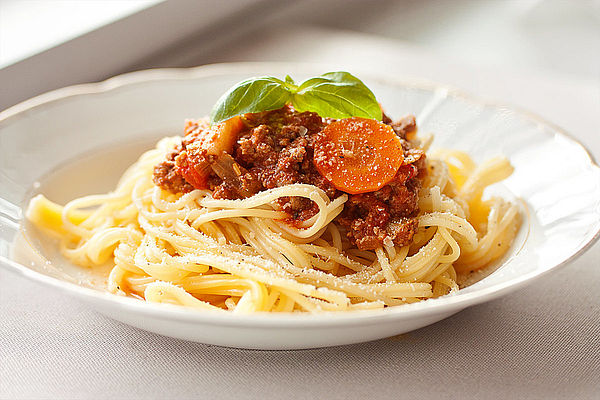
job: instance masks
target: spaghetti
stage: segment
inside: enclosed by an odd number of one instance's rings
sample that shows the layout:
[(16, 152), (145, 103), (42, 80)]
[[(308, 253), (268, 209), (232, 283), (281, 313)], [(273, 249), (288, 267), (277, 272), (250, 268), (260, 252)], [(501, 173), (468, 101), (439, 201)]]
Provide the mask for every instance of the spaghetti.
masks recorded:
[(176, 304), (201, 309), (239, 313), (305, 311), (310, 313), (383, 308), (456, 293), (458, 275), (481, 269), (506, 253), (521, 222), (516, 206), (500, 198), (483, 199), (483, 190), (510, 175), (513, 169), (506, 158), (496, 157), (478, 166), (463, 152), (441, 150), (425, 156), (433, 138), (418, 140), (414, 115), (394, 122), (384, 114), (374, 95), (359, 79), (346, 72), (330, 72), (297, 84), (290, 78), (259, 77), (240, 82), (223, 95), (214, 107), (211, 118), (186, 122), (184, 137), (166, 137), (127, 170), (112, 193), (77, 198), (62, 207), (39, 195), (31, 200), (26, 216), (34, 223), (59, 235), (64, 256), (77, 265), (89, 267), (112, 263), (106, 286), (111, 293), (137, 297), (150, 302)]
[[(506, 158), (496, 157), (478, 166), (463, 152), (447, 150), (431, 151), (426, 160), (427, 173), (418, 194), (418, 226), (410, 244), (399, 246), (389, 241), (374, 250), (361, 250), (349, 240), (338, 220), (349, 194), (342, 194), (332, 200), (321, 188), (308, 184), (291, 184), (263, 191), (244, 199), (215, 199), (210, 190), (193, 190), (186, 193), (173, 193), (162, 189), (153, 182), (153, 168), (182, 141), (178, 136), (163, 139), (127, 170), (112, 193), (78, 198), (61, 207), (38, 195), (31, 200), (26, 216), (33, 222), (60, 235), (63, 255), (75, 264), (91, 267), (109, 262), (114, 265), (108, 277), (108, 290), (113, 293), (138, 297), (150, 302), (177, 304), (197, 308), (240, 313), (257, 312), (317, 312), (383, 308), (450, 294), (458, 290), (457, 275), (482, 268), (503, 255), (515, 237), (520, 221), (518, 207), (500, 198), (482, 199), (484, 188), (509, 176), (513, 170)], [(296, 225), (287, 223), (288, 214), (281, 210), (278, 199), (304, 197), (317, 205), (316, 214)], [(420, 143), (425, 152), (431, 142), (429, 138)]]

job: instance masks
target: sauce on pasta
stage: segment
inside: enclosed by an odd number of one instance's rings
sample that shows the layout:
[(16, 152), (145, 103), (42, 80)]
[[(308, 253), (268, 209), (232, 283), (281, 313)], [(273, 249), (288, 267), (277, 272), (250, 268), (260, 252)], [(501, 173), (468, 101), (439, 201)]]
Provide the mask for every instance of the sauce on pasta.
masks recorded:
[(504, 199), (483, 197), (484, 188), (509, 176), (513, 169), (504, 157), (495, 157), (477, 166), (466, 153), (452, 150), (429, 151), (432, 137), (418, 138), (414, 116), (408, 116), (394, 122), (384, 115), (382, 120), (324, 118), (314, 112), (297, 112), (290, 104), (275, 110), (240, 115), (215, 125), (204, 119), (186, 122), (183, 137), (165, 137), (127, 170), (113, 192), (82, 197), (60, 206), (40, 195), (32, 198), (26, 215), (36, 225), (60, 237), (62, 254), (73, 263), (90, 268), (108, 262), (112, 264), (107, 290), (117, 294), (138, 297), (150, 302), (177, 304), (206, 310), (240, 312), (326, 312), (374, 309), (416, 302), (457, 292), (459, 275), (483, 268), (503, 255), (512, 243), (521, 221), (517, 207)]

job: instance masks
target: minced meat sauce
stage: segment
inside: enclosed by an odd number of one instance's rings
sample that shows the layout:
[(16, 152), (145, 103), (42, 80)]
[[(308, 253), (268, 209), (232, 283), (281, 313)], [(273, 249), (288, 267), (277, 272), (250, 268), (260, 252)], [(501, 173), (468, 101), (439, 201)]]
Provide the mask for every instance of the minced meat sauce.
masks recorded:
[[(331, 200), (343, 194), (317, 171), (313, 163), (314, 144), (320, 131), (334, 120), (322, 118), (317, 113), (296, 111), (288, 105), (281, 109), (242, 116), (243, 127), (231, 152), (229, 165), (233, 166), (234, 174), (220, 173), (218, 168), (213, 168), (206, 182), (206, 188), (213, 191), (213, 197), (223, 199), (236, 199), (249, 197), (261, 191), (296, 183), (310, 184), (319, 187)], [(422, 178), (426, 172), (424, 152), (412, 146), (407, 139), (416, 132), (415, 118), (409, 115), (394, 123), (385, 116), (383, 122), (391, 126), (400, 138), (404, 152), (404, 161), (392, 181), (377, 191), (359, 194), (350, 194), (342, 212), (337, 218), (337, 222), (345, 229), (348, 237), (359, 249), (370, 250), (393, 243), (400, 246), (409, 245), (417, 228), (418, 194)], [(185, 131), (186, 135), (179, 146), (167, 155), (166, 160), (155, 167), (153, 180), (156, 185), (173, 193), (190, 191), (195, 188), (179, 173), (178, 164), (186, 161), (186, 149), (207, 126), (205, 120), (188, 121)], [(290, 216), (288, 223), (296, 224), (313, 216), (319, 211), (317, 205), (305, 197), (279, 198), (279, 204)], [(224, 164), (214, 156), (206, 156), (206, 161), (212, 165)]]

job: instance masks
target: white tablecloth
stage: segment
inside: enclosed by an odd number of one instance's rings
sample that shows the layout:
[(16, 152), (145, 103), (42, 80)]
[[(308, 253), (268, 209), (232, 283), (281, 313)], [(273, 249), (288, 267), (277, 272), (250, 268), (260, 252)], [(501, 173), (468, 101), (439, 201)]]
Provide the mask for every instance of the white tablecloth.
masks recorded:
[[(0, 398), (285, 398), (289, 399), (324, 398), (598, 398), (600, 391), (600, 245), (596, 245), (575, 262), (519, 291), (497, 300), (470, 308), (442, 322), (401, 336), (369, 343), (334, 348), (300, 351), (270, 352), (229, 349), (177, 340), (141, 331), (111, 320), (62, 294), (0, 270)], [(287, 28), (265, 32), (260, 38), (261, 48), (245, 51), (247, 44), (242, 42), (225, 56), (213, 56), (215, 60), (294, 60), (332, 62), (345, 69), (368, 68), (407, 77), (417, 76), (459, 86), (478, 94), (523, 106), (564, 127), (588, 146), (596, 156), (600, 156), (600, 105), (597, 82), (556, 75), (522, 74), (513, 72), (482, 70), (457, 65), (396, 42), (384, 41), (367, 36), (315, 30), (291, 31)], [(293, 45), (282, 50), (281, 43)]]

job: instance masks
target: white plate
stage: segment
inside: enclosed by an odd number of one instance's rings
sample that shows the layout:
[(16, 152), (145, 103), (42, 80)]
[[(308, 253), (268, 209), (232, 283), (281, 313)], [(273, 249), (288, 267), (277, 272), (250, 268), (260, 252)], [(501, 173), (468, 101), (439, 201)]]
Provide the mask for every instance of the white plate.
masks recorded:
[(261, 349), (297, 349), (346, 344), (372, 340), (410, 331), (441, 320), (465, 308), (511, 292), (545, 273), (571, 261), (597, 239), (600, 228), (600, 170), (583, 147), (559, 129), (533, 116), (507, 107), (489, 104), (439, 85), (401, 82), (393, 79), (358, 74), (374, 92), (389, 114), (397, 118), (409, 112), (417, 115), (420, 132), (435, 132), (435, 145), (465, 150), (479, 162), (498, 153), (507, 156), (516, 169), (512, 177), (493, 189), (518, 200), (522, 206), (524, 222), (514, 246), (492, 274), (454, 295), (384, 310), (321, 315), (225, 315), (199, 312), (180, 307), (148, 304), (138, 300), (116, 296), (104, 291), (102, 277), (88, 270), (70, 265), (58, 255), (54, 243), (23, 221), (23, 210), (32, 194), (42, 191), (54, 201), (65, 202), (76, 196), (109, 190), (125, 167), (160, 136), (181, 134), (184, 119), (206, 115), (219, 96), (234, 83), (251, 76), (267, 74), (278, 76), (289, 74), (298, 79), (327, 72), (318, 67), (294, 64), (225, 64), (178, 70), (150, 70), (120, 76), (101, 83), (76, 86), (51, 92), (20, 104), (0, 114), (0, 263), (7, 268), (86, 302), (105, 315), (134, 326), (169, 336), (217, 345)]

